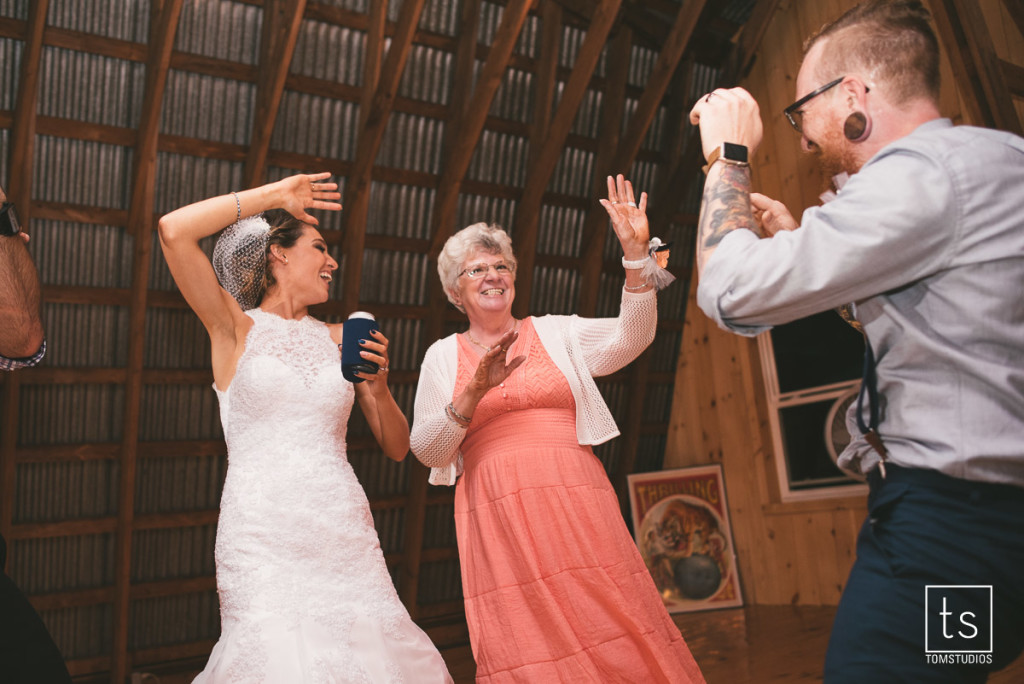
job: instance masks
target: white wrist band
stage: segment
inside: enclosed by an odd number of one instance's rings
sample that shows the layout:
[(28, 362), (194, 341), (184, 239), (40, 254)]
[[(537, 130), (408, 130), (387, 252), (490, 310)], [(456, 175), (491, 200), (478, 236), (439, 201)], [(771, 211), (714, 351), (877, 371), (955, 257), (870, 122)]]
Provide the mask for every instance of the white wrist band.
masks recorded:
[(650, 256), (635, 260), (627, 260), (623, 255), (622, 260), (622, 266), (626, 269), (636, 270), (643, 269), (646, 264), (650, 261)]

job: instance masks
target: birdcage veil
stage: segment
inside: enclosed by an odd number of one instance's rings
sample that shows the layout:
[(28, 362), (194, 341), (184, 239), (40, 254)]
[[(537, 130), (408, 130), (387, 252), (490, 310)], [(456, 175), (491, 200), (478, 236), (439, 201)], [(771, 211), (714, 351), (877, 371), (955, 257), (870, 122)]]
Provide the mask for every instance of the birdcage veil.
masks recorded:
[(239, 304), (243, 311), (255, 308), (262, 297), (266, 281), (265, 276), (267, 265), (267, 249), (271, 227), (261, 214), (241, 219), (226, 228), (219, 237), (214, 248), (212, 261), (216, 276), (221, 285)]

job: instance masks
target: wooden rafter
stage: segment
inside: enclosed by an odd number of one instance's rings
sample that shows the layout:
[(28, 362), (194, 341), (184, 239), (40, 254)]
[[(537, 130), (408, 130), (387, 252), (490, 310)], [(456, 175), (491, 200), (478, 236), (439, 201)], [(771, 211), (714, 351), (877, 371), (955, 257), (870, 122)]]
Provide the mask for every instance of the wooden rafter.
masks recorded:
[(758, 0), (751, 13), (750, 17), (742, 29), (731, 54), (722, 70), (724, 85), (731, 86), (737, 83), (748, 75), (753, 64), (754, 58), (771, 21), (779, 6), (781, 0)]
[(982, 13), (976, 2), (969, 0), (934, 0), (930, 4), (938, 33), (946, 48), (958, 87), (965, 96), (964, 100), (972, 116), (979, 124), (1020, 134), (1024, 132), (1004, 77), (1000, 60), (996, 54)]
[(363, 87), (360, 100), (360, 131), (364, 128), (372, 107), (373, 97), (376, 91), (380, 76), (384, 54), (385, 32), (387, 20), (388, 0), (371, 0), (368, 16), (369, 20), (367, 28), (364, 62)]
[[(625, 0), (619, 19), (621, 24), (629, 27), (659, 51), (668, 36), (669, 29), (664, 20), (657, 14), (648, 10), (644, 3), (637, 0)], [(568, 11), (589, 21), (592, 20), (595, 4), (592, 0), (554, 0)], [(676, 8), (672, 5), (669, 16), (674, 15)]]
[(243, 181), (246, 187), (254, 187), (263, 183), (265, 178), (267, 154), (286, 80), (297, 40), (305, 6), (307, 0), (265, 0), (260, 53), (259, 74), (257, 78), (256, 99), (252, 133), (244, 170)]
[(362, 267), (362, 255), (365, 243), (372, 169), (385, 132), (416, 31), (425, 0), (405, 0), (402, 5), (398, 23), (367, 113), (360, 130), (355, 160), (351, 175), (347, 178), (344, 189), (344, 228), (343, 251), (346, 258), (342, 298), (344, 309), (350, 312), (358, 307)]
[[(424, 526), (429, 493), (428, 469), (413, 465), (410, 480), (409, 497), (405, 519), (405, 562), (402, 567), (400, 594), (414, 619), (421, 616), (418, 595), (420, 572), (423, 561)], [(481, 0), (465, 0), (462, 5), (459, 37), (456, 45), (453, 85), (450, 107), (445, 128), (444, 158), (449, 158), (459, 132), (456, 124), (463, 117), (471, 97), (481, 6)], [(436, 278), (428, 278), (428, 309), (422, 329), (421, 342), (424, 348), (441, 336), (446, 299)]]
[(431, 222), (433, 240), (431, 255), (437, 255), (448, 236), (456, 215), (459, 192), (481, 134), (494, 97), (513, 52), (515, 45), (532, 4), (532, 0), (510, 0), (504, 9), (499, 27), (496, 32), (485, 63), (478, 77), (472, 94), (456, 124), (457, 137), (450, 138), (453, 142), (448, 152), (438, 185)]
[[(661, 102), (695, 27), (706, 0), (692, 0), (680, 9), (669, 36), (653, 68), (635, 111), (631, 117), (627, 131), (620, 142), (612, 159), (610, 169), (600, 170), (602, 174), (626, 173), (631, 166)], [(587, 246), (583, 259), (583, 275), (581, 279), (579, 314), (585, 316), (593, 316), (596, 307), (599, 279), (603, 264), (602, 259), (607, 218), (604, 209), (598, 205), (589, 209), (585, 223), (583, 244)]]
[(529, 130), (529, 159), (534, 159), (539, 155), (548, 133), (555, 100), (555, 91), (557, 83), (558, 57), (563, 33), (562, 16), (563, 12), (556, 0), (544, 0), (541, 4), (541, 38), (537, 71), (535, 77), (534, 106), (532, 120)]
[[(9, 201), (14, 202), (22, 222), (27, 226), (32, 213), (31, 200), (32, 167), (36, 122), (36, 108), (45, 22), (49, 0), (40, 0), (34, 5), (26, 27), (25, 46), (23, 51), (18, 91), (10, 140), (7, 196)], [(13, 496), (7, 496), (8, 492), (13, 493), (16, 474), (15, 452), (18, 432), (20, 373), (5, 378), (3, 397), (4, 411), (0, 421), (3, 430), (0, 436), (0, 534), (6, 536), (10, 531), (13, 513)]]
[[(633, 38), (630, 30), (623, 28), (610, 44), (607, 85), (602, 106), (602, 120), (598, 138), (606, 143), (599, 150), (594, 163), (591, 193), (595, 198), (605, 196), (607, 191), (606, 172), (612, 162), (612, 158), (619, 144), (625, 112), (629, 68)], [(629, 395), (631, 399), (619, 442), (619, 460), (614, 473), (610, 473), (620, 501), (625, 505), (629, 499), (626, 495), (626, 474), (632, 471), (637, 452), (647, 383), (649, 349), (643, 353), (639, 362), (633, 366), (633, 371), (629, 376)], [(604, 215), (603, 220), (607, 220), (605, 209), (598, 207)]]
[[(733, 87), (749, 72), (758, 49), (770, 22), (780, 4), (780, 0), (759, 0), (753, 9), (750, 18), (744, 25), (718, 81), (718, 87)], [(691, 127), (685, 154), (675, 155), (652, 196), (663, 198), (676, 197), (673, 189), (688, 187), (697, 173), (702, 163), (702, 154), (698, 144), (699, 139), (698, 130)], [(678, 208), (678, 202), (657, 202), (650, 213), (651, 225), (667, 225)], [(684, 269), (690, 269), (688, 263)]]
[(1003, 0), (1003, 4), (1021, 35), (1024, 35), (1024, 0)]
[(513, 311), (520, 318), (528, 313), (536, 258), (539, 218), (544, 193), (564, 148), (566, 139), (571, 128), (621, 4), (621, 0), (601, 0), (600, 5), (594, 9), (593, 17), (571, 73), (563, 89), (560, 101), (537, 156), (531, 156), (522, 198), (516, 211), (515, 232), (519, 257), (519, 272), (517, 278), (517, 296)]
[(143, 384), (144, 351), (149, 271), (153, 238), (154, 193), (160, 113), (176, 33), (183, 0), (155, 0), (153, 4), (145, 90), (134, 155), (135, 160), (128, 230), (134, 239), (129, 329), (129, 343), (121, 456), (115, 559), (115, 588), (113, 649), (111, 667), (111, 682), (125, 682), (130, 666), (128, 650), (131, 609), (131, 568), (140, 413)]
[(1011, 94), (1017, 97), (1024, 97), (1024, 67), (1003, 60), (999, 60), (1003, 71), (1003, 74), (1007, 87)]
[(449, 157), (459, 135), (457, 128), (458, 121), (464, 116), (472, 95), (474, 71), (478, 44), (477, 39), (481, 10), (481, 0), (465, 0), (461, 6), (460, 31), (456, 49), (451, 102), (446, 120), (444, 145), (445, 159)]
[(17, 205), (20, 219), (26, 226), (31, 216), (31, 181), (33, 173), (33, 155), (37, 116), (37, 104), (44, 28), (49, 0), (42, 0), (34, 4), (28, 21), (18, 87), (17, 101), (10, 141), (8, 199)]

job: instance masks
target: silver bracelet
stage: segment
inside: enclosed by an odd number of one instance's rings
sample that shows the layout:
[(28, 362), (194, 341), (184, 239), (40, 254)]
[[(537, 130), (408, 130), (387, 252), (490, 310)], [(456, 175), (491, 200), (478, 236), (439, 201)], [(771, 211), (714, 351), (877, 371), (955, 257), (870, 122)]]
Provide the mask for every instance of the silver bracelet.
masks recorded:
[(240, 200), (237, 192), (232, 191), (231, 193), (234, 197), (236, 201), (236, 222), (241, 219), (241, 213)]
[(649, 262), (650, 256), (635, 260), (627, 260), (623, 255), (622, 260), (622, 266), (626, 269), (636, 270), (643, 269), (645, 265)]
[(456, 410), (452, 401), (446, 406), (446, 412), (450, 414), (454, 418), (458, 421), (464, 421), (467, 425), (471, 422), (471, 418), (463, 415)]
[(635, 292), (643, 290), (651, 286), (650, 283), (645, 281), (643, 284), (635, 286), (624, 285), (624, 290), (631, 292)]
[(445, 413), (447, 420), (453, 424), (458, 428), (464, 430), (468, 429), (468, 425), (461, 423), (450, 414), (446, 407)]

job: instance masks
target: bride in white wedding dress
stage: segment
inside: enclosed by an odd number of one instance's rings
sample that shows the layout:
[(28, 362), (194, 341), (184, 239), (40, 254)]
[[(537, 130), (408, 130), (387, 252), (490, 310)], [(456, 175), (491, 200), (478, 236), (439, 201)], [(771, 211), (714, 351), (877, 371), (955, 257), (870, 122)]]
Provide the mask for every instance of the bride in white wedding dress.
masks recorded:
[[(160, 220), (159, 233), (164, 255), (181, 292), (210, 334), (214, 378), (229, 452), (216, 544), (217, 579), (223, 632), (196, 683), (450, 683), (452, 679), (435, 647), (409, 616), (394, 590), (373, 524), (367, 498), (346, 457), (345, 437), (348, 418), (356, 398), (386, 456), (401, 461), (409, 449), (409, 425), (388, 389), (388, 340), (378, 332), (363, 344), (362, 356), (379, 364), (378, 374), (357, 374), (365, 381), (354, 385), (343, 378), (340, 369), (341, 325), (327, 325), (308, 315), (308, 306), (326, 301), (335, 263), (308, 209), (340, 210), (338, 187), (324, 174), (294, 176), (254, 189), (204, 200), (169, 213)], [(198, 242), (228, 226), (216, 244), (212, 265)], [(273, 227), (259, 214), (283, 208)]]

